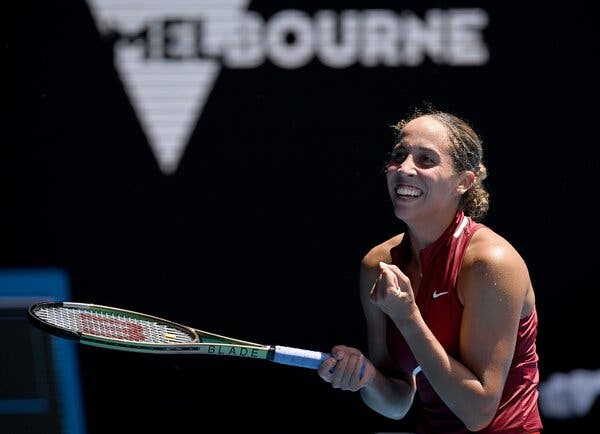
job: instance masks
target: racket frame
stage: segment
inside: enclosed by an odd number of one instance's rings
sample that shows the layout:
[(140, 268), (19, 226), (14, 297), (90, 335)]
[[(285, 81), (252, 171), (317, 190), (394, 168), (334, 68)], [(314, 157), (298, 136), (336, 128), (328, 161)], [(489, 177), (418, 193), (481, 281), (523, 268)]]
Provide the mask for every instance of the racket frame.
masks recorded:
[[(277, 363), (314, 369), (318, 369), (331, 355), (326, 353), (276, 345), (265, 345), (229, 337), (193, 328), (158, 317), (134, 311), (102, 305), (64, 301), (62, 302), (44, 302), (31, 305), (27, 312), (29, 321), (38, 328), (52, 335), (77, 341), (83, 344), (115, 350), (131, 352), (159, 354), (200, 354), (241, 357), (267, 360)], [(111, 337), (104, 337), (86, 333), (82, 331), (75, 331), (52, 324), (37, 315), (36, 310), (43, 308), (70, 308), (76, 310), (101, 313), (122, 314), (125, 320), (128, 317), (135, 319), (154, 321), (158, 323), (172, 327), (192, 337), (192, 341), (183, 343), (159, 343), (141, 342)], [(365, 365), (364, 360), (361, 375), (364, 371)]]
[[(237, 339), (193, 328), (162, 318), (129, 310), (94, 304), (70, 302), (42, 302), (30, 306), (27, 312), (28, 318), (35, 326), (52, 335), (77, 341), (83, 344), (104, 348), (133, 352), (159, 354), (200, 354), (233, 356), (271, 360), (274, 358), (275, 347)], [(116, 338), (105, 338), (52, 325), (37, 315), (36, 311), (42, 308), (69, 308), (83, 312), (87, 311), (100, 313), (123, 314), (123, 316), (141, 320), (152, 321), (179, 329), (191, 337), (193, 341), (186, 343), (145, 343)]]

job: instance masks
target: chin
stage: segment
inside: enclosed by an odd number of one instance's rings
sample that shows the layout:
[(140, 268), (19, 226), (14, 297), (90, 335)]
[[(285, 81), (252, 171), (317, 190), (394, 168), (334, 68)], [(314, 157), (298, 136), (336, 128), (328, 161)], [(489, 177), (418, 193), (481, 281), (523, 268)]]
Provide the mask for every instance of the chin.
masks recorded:
[(394, 213), (397, 218), (408, 224), (415, 222), (423, 221), (424, 219), (428, 219), (435, 215), (440, 211), (436, 208), (434, 209), (430, 207), (424, 207), (423, 204), (413, 204), (415, 203), (407, 204), (394, 202)]
[(417, 218), (419, 213), (414, 208), (408, 207), (404, 205), (394, 204), (394, 213), (397, 218), (406, 222)]

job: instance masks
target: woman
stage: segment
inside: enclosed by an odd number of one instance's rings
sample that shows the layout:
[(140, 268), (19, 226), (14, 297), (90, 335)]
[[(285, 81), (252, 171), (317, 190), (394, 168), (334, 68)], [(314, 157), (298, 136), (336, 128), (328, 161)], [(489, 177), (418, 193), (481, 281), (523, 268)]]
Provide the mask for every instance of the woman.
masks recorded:
[(399, 419), (405, 416), (418, 392), (417, 429), (419, 433), (462, 433), (470, 431), (493, 433), (534, 433), (543, 429), (537, 403), (538, 372), (536, 348), (537, 318), (534, 293), (525, 262), (509, 242), (484, 225), (477, 222), (488, 209), (488, 195), (482, 183), (486, 176), (480, 139), (465, 121), (444, 112), (430, 111), (416, 114), (397, 125), (398, 139), (386, 168), (387, 185), (396, 216), (406, 224), (406, 230), (370, 250), (361, 263), (360, 292), (368, 328), (369, 358), (365, 358), (358, 349), (342, 346), (332, 348), (333, 357), (323, 362), (318, 374), (335, 388), (360, 392), (362, 399), (370, 408), (387, 417)]

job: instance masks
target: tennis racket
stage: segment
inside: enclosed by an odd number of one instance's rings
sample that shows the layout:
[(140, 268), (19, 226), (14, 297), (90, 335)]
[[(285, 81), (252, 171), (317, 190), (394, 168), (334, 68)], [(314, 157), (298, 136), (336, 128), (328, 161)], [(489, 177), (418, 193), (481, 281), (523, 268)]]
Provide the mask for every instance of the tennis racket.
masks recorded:
[(277, 363), (313, 369), (318, 369), (322, 362), (331, 357), (331, 354), (277, 345), (265, 345), (231, 338), (184, 326), (174, 322), (137, 312), (99, 305), (70, 302), (45, 302), (32, 305), (28, 310), (28, 318), (34, 326), (56, 336), (73, 339), (83, 344), (110, 349), (142, 353), (169, 354), (198, 354), (222, 356), (233, 356), (266, 360)]

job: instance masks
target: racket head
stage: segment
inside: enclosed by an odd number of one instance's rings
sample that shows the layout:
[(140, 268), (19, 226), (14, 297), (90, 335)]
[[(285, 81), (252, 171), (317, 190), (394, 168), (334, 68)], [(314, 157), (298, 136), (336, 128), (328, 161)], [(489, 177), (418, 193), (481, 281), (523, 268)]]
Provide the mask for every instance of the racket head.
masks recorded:
[(195, 330), (177, 323), (153, 316), (132, 311), (100, 305), (70, 302), (45, 302), (32, 305), (28, 310), (28, 318), (33, 325), (46, 332), (56, 336), (77, 340), (81, 343), (113, 349), (151, 353), (185, 349), (189, 346), (199, 342), (199, 337)]

